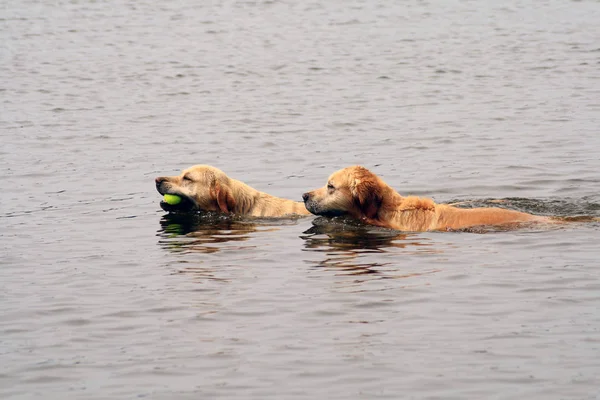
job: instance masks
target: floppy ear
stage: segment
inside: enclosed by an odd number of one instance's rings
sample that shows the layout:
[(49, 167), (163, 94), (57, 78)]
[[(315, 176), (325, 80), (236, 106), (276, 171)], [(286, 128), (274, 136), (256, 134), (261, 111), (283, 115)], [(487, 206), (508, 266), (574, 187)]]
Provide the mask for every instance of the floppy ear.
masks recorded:
[(219, 182), (215, 182), (215, 191), (217, 204), (221, 212), (226, 213), (233, 213), (235, 208), (236, 203), (233, 197), (230, 189), (226, 186), (222, 186)]
[(356, 179), (352, 189), (352, 195), (355, 203), (367, 218), (374, 218), (382, 204), (382, 190), (381, 186), (374, 176), (364, 176)]

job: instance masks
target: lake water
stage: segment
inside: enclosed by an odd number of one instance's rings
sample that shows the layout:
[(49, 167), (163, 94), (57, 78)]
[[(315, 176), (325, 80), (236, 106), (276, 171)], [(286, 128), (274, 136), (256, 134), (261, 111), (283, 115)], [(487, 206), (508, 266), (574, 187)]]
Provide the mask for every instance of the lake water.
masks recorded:
[(196, 399), (200, 398), (253, 399), (600, 399), (600, 223), (574, 223), (558, 228), (479, 233), (404, 233), (313, 217), (277, 220), (164, 215), (153, 179), (199, 163), (215, 165), (233, 177), (271, 194), (300, 200), (303, 192), (324, 185), (330, 172), (358, 163), (375, 171), (402, 194), (428, 196), (439, 202), (508, 199), (504, 206), (545, 215), (600, 215), (600, 4), (596, 1), (486, 1), (456, 0), (391, 2), (349, 0), (295, 2), (286, 0), (194, 2), (23, 1), (5, 2), (0, 13), (0, 171), (0, 397), (4, 399)]

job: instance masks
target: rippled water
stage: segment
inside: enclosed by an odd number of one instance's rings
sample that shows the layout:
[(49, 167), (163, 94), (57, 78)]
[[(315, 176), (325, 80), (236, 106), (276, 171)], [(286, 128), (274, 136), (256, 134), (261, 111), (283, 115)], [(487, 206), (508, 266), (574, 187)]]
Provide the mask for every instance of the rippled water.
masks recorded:
[(59, 2), (23, 1), (6, 3), (0, 16), (0, 162), (2, 191), (0, 195), (0, 397), (14, 399), (45, 398), (282, 398), (414, 398), (597, 399), (600, 394), (600, 331), (599, 223), (574, 222), (557, 228), (531, 228), (507, 232), (402, 233), (314, 217), (278, 220), (164, 215), (152, 179), (198, 163), (213, 164), (234, 177), (270, 194), (299, 199), (304, 191), (322, 186), (330, 173), (351, 163), (368, 166), (402, 194), (429, 196), (440, 202), (471, 202), (463, 206), (488, 205), (491, 199), (506, 199), (502, 206), (547, 215), (600, 215), (600, 5), (597, 1), (477, 2), (466, 0), (417, 1), (394, 4), (378, 1), (293, 2), (289, 1), (187, 2)]

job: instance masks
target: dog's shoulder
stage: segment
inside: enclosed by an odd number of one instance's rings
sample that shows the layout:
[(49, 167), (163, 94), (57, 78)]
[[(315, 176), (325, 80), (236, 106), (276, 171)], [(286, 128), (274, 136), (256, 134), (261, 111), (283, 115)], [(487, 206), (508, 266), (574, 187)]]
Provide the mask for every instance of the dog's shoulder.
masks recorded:
[(425, 211), (434, 211), (436, 206), (435, 202), (431, 199), (427, 198), (423, 198), (415, 196), (410, 196), (406, 197), (403, 197), (401, 202), (398, 207), (398, 211), (420, 210)]

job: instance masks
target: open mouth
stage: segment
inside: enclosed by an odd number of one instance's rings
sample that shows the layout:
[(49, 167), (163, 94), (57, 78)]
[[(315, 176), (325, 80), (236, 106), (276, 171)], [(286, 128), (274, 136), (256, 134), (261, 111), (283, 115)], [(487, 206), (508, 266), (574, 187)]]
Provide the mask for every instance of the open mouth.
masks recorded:
[(167, 193), (169, 194), (178, 196), (182, 200), (176, 204), (170, 204), (163, 200), (160, 202), (160, 206), (164, 211), (171, 212), (190, 212), (196, 210), (196, 206), (193, 200), (188, 197), (188, 196), (177, 193)]

